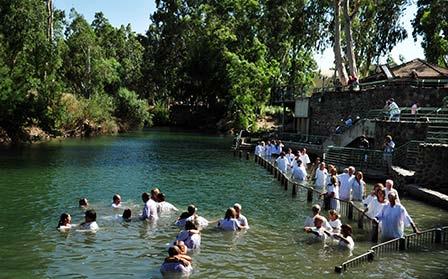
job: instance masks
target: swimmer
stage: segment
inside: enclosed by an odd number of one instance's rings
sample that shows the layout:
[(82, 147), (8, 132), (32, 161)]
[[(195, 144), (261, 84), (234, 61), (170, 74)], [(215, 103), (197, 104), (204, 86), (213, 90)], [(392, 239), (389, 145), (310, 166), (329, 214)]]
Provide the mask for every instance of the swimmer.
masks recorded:
[(113, 202), (111, 206), (113, 207), (111, 208), (120, 208), (121, 206), (121, 196), (119, 194), (115, 194), (113, 197)]
[(84, 209), (88, 208), (89, 204), (88, 205), (88, 200), (85, 198), (81, 198), (79, 201), (79, 207)]
[(91, 209), (85, 212), (85, 222), (81, 223), (79, 226), (81, 230), (86, 230), (95, 231), (99, 229), (99, 227), (96, 221), (96, 217), (97, 218), (95, 210)]
[(228, 208), (223, 219), (219, 220), (218, 223), (217, 227), (222, 230), (227, 231), (234, 231), (241, 230), (241, 226), (239, 222), (236, 218), (236, 210), (233, 208)]
[(60, 217), (57, 228), (58, 230), (63, 231), (69, 230), (72, 226), (71, 222), (71, 218), (70, 214), (66, 213), (62, 213)]

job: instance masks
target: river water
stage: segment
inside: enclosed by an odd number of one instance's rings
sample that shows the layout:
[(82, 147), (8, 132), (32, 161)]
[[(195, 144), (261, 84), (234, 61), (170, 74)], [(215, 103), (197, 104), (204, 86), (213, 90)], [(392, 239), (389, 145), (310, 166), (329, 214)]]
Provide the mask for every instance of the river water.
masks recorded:
[[(163, 216), (155, 226), (139, 221), (122, 224), (113, 218), (123, 210), (114, 211), (110, 206), (114, 193), (120, 193), (126, 206), (136, 214), (142, 210), (141, 193), (157, 186), (166, 194), (168, 200), (183, 211), (190, 202), (198, 206), (199, 214), (211, 220), (223, 217), (226, 208), (238, 201), (243, 207), (243, 213), (248, 217), (251, 228), (247, 232), (225, 233), (209, 228), (203, 231), (201, 250), (192, 255), (194, 261), (192, 278), (338, 278), (333, 268), (348, 258), (349, 254), (330, 247), (306, 244), (307, 237), (301, 229), (310, 207), (303, 198), (292, 198), (290, 192), (284, 192), (275, 179), (252, 161), (235, 159), (229, 149), (232, 138), (189, 133), (152, 130), (118, 136), (58, 141), (11, 149), (0, 148), (0, 194), (2, 198), (0, 220), (0, 278), (161, 278), (159, 268), (167, 252), (167, 244), (176, 237), (178, 230), (173, 224), (177, 214)], [(432, 251), (394, 254), (345, 273), (343, 278), (414, 278), (447, 277), (447, 251), (438, 249)], [(71, 212), (74, 224), (82, 221), (83, 213), (77, 206), (78, 199), (85, 196), (97, 211), (100, 230), (95, 234), (76, 232), (60, 233), (55, 229), (60, 213)], [(448, 212), (403, 198), (403, 203), (421, 228), (428, 228), (435, 224), (448, 225)], [(367, 251), (372, 244), (361, 240), (356, 243), (354, 255)]]

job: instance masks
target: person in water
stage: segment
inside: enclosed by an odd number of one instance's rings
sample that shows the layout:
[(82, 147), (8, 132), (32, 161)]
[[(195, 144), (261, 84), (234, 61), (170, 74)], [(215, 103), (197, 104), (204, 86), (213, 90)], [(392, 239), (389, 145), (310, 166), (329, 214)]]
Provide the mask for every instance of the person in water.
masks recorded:
[(228, 208), (223, 219), (219, 220), (217, 226), (220, 229), (226, 231), (233, 231), (240, 230), (243, 228), (242, 227), (239, 222), (236, 218), (236, 210), (233, 208)]
[(71, 221), (72, 220), (70, 214), (66, 213), (62, 213), (60, 217), (57, 228), (58, 230), (63, 231), (69, 230), (72, 226)]
[(194, 250), (199, 248), (201, 243), (201, 237), (199, 229), (198, 231), (198, 226), (192, 221), (186, 221), (185, 225), (185, 229), (180, 232), (176, 237), (176, 241), (182, 241), (188, 249)]
[(203, 228), (207, 227), (209, 222), (204, 218), (198, 215), (197, 213), (197, 209), (195, 205), (192, 204), (187, 207), (187, 212), (183, 212), (179, 217), (175, 224), (177, 226), (181, 228), (185, 227), (186, 221), (193, 221), (197, 224), (199, 229), (203, 229)]
[(238, 220), (241, 227), (241, 228), (245, 229), (249, 229), (249, 225), (246, 217), (242, 214), (241, 213), (242, 207), (239, 203), (235, 203), (233, 207), (235, 209), (236, 213), (236, 219)]
[(95, 210), (91, 209), (85, 212), (85, 222), (84, 222), (79, 225), (79, 228), (82, 230), (86, 230), (95, 231), (99, 229), (99, 227), (96, 221), (97, 216)]
[(161, 272), (164, 276), (171, 273), (179, 273), (183, 276), (188, 276), (192, 271), (192, 258), (187, 255), (183, 254), (179, 246), (175, 245), (168, 249), (169, 256), (165, 258), (165, 259), (160, 269)]
[(159, 215), (165, 213), (178, 211), (178, 209), (172, 204), (166, 201), (166, 197), (165, 194), (161, 193), (160, 192), (157, 196), (158, 203), (157, 204), (157, 210)]
[(131, 221), (132, 213), (131, 209), (127, 208), (123, 211), (122, 218), (122, 220), (126, 222), (130, 222)]
[(311, 240), (319, 242), (324, 242), (327, 236), (328, 232), (323, 226), (325, 220), (322, 216), (318, 215), (314, 217), (314, 227), (305, 227), (304, 230), (306, 233), (310, 233), (314, 235), (313, 239)]
[(88, 208), (89, 204), (88, 205), (88, 200), (85, 198), (81, 198), (79, 201), (79, 207), (84, 209)]
[(158, 219), (157, 208), (157, 202), (151, 198), (150, 197), (149, 193), (145, 192), (141, 195), (144, 206), (142, 213), (140, 217), (141, 220), (146, 220), (155, 221)]
[(120, 208), (121, 206), (121, 200), (122, 200), (120, 195), (119, 194), (115, 194), (113, 197), (113, 202), (111, 206), (113, 207), (111, 208)]
[(354, 249), (354, 241), (352, 237), (352, 228), (350, 225), (346, 224), (342, 224), (341, 228), (341, 232), (340, 234), (336, 233), (330, 234), (334, 239), (339, 240), (338, 245), (341, 248), (350, 250), (350, 251)]

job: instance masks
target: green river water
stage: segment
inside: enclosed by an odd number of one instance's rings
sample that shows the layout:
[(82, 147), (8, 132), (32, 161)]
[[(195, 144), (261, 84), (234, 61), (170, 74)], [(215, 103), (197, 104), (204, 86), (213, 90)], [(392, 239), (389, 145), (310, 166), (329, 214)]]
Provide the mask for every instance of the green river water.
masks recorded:
[[(141, 193), (157, 186), (167, 195), (167, 199), (183, 211), (190, 202), (199, 208), (199, 214), (211, 220), (223, 217), (226, 208), (237, 202), (241, 203), (251, 226), (247, 232), (225, 233), (209, 228), (203, 231), (201, 250), (192, 255), (194, 271), (192, 278), (447, 278), (447, 250), (438, 250), (393, 254), (340, 275), (334, 273), (334, 266), (349, 258), (350, 254), (328, 247), (306, 244), (307, 236), (302, 232), (303, 222), (311, 206), (302, 198), (292, 198), (290, 192), (285, 192), (268, 172), (253, 162), (234, 158), (229, 149), (232, 139), (228, 137), (202, 135), (191, 133), (152, 130), (117, 136), (57, 141), (18, 148), (0, 148), (0, 193), (1, 199), (0, 230), (0, 278), (161, 278), (159, 268), (167, 252), (167, 244), (176, 237), (178, 230), (173, 224), (177, 214), (163, 216), (155, 226), (139, 221), (123, 224), (114, 220), (114, 216), (123, 210), (114, 211), (110, 206), (114, 193), (120, 193), (125, 205), (133, 209), (133, 215), (142, 210)], [(83, 213), (77, 206), (78, 199), (85, 196), (97, 211), (100, 230), (95, 234), (76, 232), (60, 233), (55, 229), (60, 214), (67, 211), (72, 214), (74, 224), (82, 221)], [(428, 228), (436, 224), (448, 225), (448, 212), (404, 198), (403, 203), (420, 228)], [(353, 255), (360, 254), (368, 250), (372, 243), (357, 241)]]

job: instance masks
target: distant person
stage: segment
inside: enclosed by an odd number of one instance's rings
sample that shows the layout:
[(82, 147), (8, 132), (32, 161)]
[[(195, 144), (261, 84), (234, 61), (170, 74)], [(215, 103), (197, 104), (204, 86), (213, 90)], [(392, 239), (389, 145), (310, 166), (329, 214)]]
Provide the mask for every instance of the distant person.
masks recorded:
[(314, 226), (312, 227), (305, 227), (304, 230), (307, 233), (313, 234), (314, 236), (312, 240), (313, 240), (313, 242), (317, 241), (318, 242), (324, 242), (327, 236), (327, 234), (325, 228), (323, 227), (324, 221), (325, 220), (321, 217), (323, 216), (316, 216), (314, 219)]
[(132, 217), (132, 213), (131, 209), (128, 208), (124, 210), (122, 216), (122, 220), (126, 222), (130, 222)]
[(411, 107), (411, 115), (413, 116), (414, 122), (416, 122), (417, 116), (418, 106), (418, 102), (414, 102), (412, 106)]
[(183, 212), (178, 219), (175, 224), (179, 227), (182, 228), (184, 227), (187, 221), (191, 221), (195, 222), (198, 226), (199, 230), (207, 227), (209, 222), (204, 218), (198, 215), (197, 213), (197, 209), (195, 205), (192, 204), (187, 207), (187, 212)]
[(159, 193), (157, 196), (158, 201), (157, 206), (158, 215), (159, 214), (167, 213), (171, 212), (175, 212), (179, 210), (172, 204), (166, 201), (166, 197), (163, 193)]
[(332, 209), (332, 210), (329, 211), (328, 219), (329, 224), (331, 227), (331, 232), (336, 233), (340, 233), (340, 231), (342, 223), (340, 219), (340, 217), (337, 211)]
[(72, 226), (71, 222), (72, 220), (71, 215), (67, 213), (62, 213), (64, 214), (61, 214), (58, 224), (57, 229), (61, 231), (65, 231), (69, 230)]
[(310, 169), (309, 175), (309, 179), (314, 179), (316, 174), (316, 171), (319, 167), (321, 162), (320, 157), (316, 157), (315, 161), (309, 166), (309, 171)]
[(344, 169), (344, 173), (341, 174), (337, 176), (337, 177), (339, 181), (340, 188), (339, 189), (339, 196), (341, 200), (350, 201), (351, 199), (352, 188), (351, 188), (354, 177), (355, 169), (352, 165), (345, 171)]
[(249, 226), (247, 218), (241, 213), (242, 209), (242, 207), (239, 203), (235, 203), (233, 207), (235, 209), (236, 213), (236, 217), (239, 222), (240, 225), (242, 229), (249, 229)]
[(307, 217), (305, 220), (304, 227), (310, 227), (314, 226), (314, 220), (316, 216), (320, 216), (324, 221), (323, 222), (323, 227), (327, 230), (332, 230), (332, 227), (324, 216), (320, 215), (321, 209), (320, 205), (318, 204), (314, 204), (311, 209), (312, 215)]
[(335, 210), (338, 211), (339, 211), (340, 206), (339, 199), (339, 189), (337, 177), (333, 175), (333, 176), (330, 177), (330, 182), (327, 186), (327, 195), (329, 199), (330, 197), (330, 208)]
[(234, 231), (241, 230), (242, 228), (239, 222), (236, 218), (236, 210), (233, 208), (228, 208), (225, 214), (224, 218), (219, 220), (217, 226), (220, 229), (226, 231)]
[(157, 203), (150, 197), (149, 193), (145, 192), (141, 195), (144, 206), (141, 216), (140, 214), (140, 219), (143, 220), (155, 221), (158, 219), (157, 208)]
[(354, 241), (352, 237), (352, 228), (350, 225), (346, 224), (342, 224), (341, 227), (341, 233), (339, 234), (332, 234), (332, 237), (338, 240), (339, 240), (338, 245), (341, 248), (347, 249), (351, 251), (352, 250), (354, 249)]
[(314, 175), (315, 181), (315, 185), (317, 189), (324, 190), (327, 180), (328, 172), (326, 168), (326, 164), (327, 163), (323, 162), (321, 163), (320, 163), (319, 167), (315, 172), (315, 177)]
[(113, 197), (113, 202), (111, 206), (113, 207), (111, 208), (120, 208), (121, 206), (121, 196), (119, 194), (115, 194)]
[(199, 248), (201, 244), (201, 237), (200, 232), (198, 227), (194, 222), (189, 220), (185, 222), (185, 227), (176, 237), (176, 241), (181, 241), (185, 244), (187, 248), (193, 250)]
[(255, 155), (261, 156), (260, 157), (264, 155), (265, 144), (264, 141), (260, 141), (262, 142), (258, 142), (258, 144), (255, 149)]
[(308, 167), (308, 166), (311, 162), (309, 157), (307, 153), (307, 149), (302, 147), (302, 148), (299, 149), (299, 158), (302, 163), (302, 166), (301, 166), (304, 170), (306, 174)]
[(388, 195), (389, 203), (383, 207), (380, 213), (375, 216), (377, 221), (382, 223), (381, 228), (381, 236), (383, 241), (386, 241), (397, 238), (402, 238), (404, 235), (404, 226), (411, 226), (416, 234), (421, 232), (418, 229), (410, 216), (404, 206), (396, 202), (396, 194), (392, 192)]
[(303, 163), (300, 159), (296, 159), (296, 163), (292, 170), (292, 178), (297, 181), (302, 182), (306, 181), (307, 174), (303, 167)]
[(168, 251), (169, 256), (165, 258), (164, 262), (161, 266), (160, 271), (162, 275), (167, 276), (171, 274), (179, 274), (183, 277), (187, 277), (191, 274), (193, 269), (191, 265), (192, 261), (191, 257), (182, 254), (178, 246), (175, 245), (169, 248)]
[(389, 173), (392, 165), (392, 160), (395, 147), (395, 144), (390, 135), (387, 135), (385, 138), (383, 145), (383, 158), (386, 168), (387, 173)]
[(389, 120), (395, 122), (399, 122), (400, 120), (400, 116), (401, 112), (398, 106), (393, 98), (391, 98), (386, 102), (388, 102), (389, 118)]
[(85, 198), (81, 198), (79, 201), (79, 207), (85, 209), (89, 207), (88, 200)]
[(394, 192), (396, 196), (396, 202), (399, 203), (400, 203), (400, 200), (399, 195), (396, 189), (392, 188), (394, 187), (394, 181), (390, 179), (389, 179), (385, 181), (385, 196), (388, 197), (389, 193)]
[(368, 149), (370, 148), (370, 144), (367, 138), (365, 137), (367, 136), (362, 135), (360, 138), (358, 147), (362, 149)]
[(277, 166), (282, 173), (286, 173), (288, 169), (289, 165), (289, 161), (286, 157), (285, 159), (285, 153), (283, 152), (281, 152), (279, 157), (275, 160)]
[(364, 212), (365, 212), (367, 216), (373, 219), (378, 214), (382, 211), (383, 207), (388, 204), (388, 200), (385, 198), (386, 194), (384, 189), (378, 189), (376, 192), (376, 198), (371, 200)]
[(79, 228), (82, 230), (98, 231), (99, 227), (96, 221), (97, 216), (95, 210), (91, 209), (90, 209), (85, 212), (85, 221), (79, 225)]
[(360, 201), (360, 202), (364, 199), (365, 195), (365, 190), (366, 184), (363, 179), (363, 174), (361, 171), (357, 171), (354, 176), (352, 180), (352, 186), (351, 184), (352, 193), (352, 200), (355, 201)]

